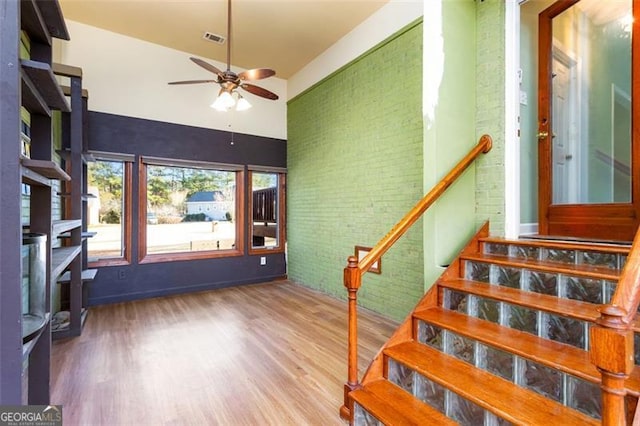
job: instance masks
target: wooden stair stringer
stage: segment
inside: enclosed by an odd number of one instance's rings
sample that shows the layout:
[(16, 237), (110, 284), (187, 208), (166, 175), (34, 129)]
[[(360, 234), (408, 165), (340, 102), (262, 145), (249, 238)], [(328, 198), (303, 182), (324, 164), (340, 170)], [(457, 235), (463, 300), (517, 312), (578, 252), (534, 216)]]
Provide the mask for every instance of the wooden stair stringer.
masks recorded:
[(439, 296), (438, 281), (444, 279), (453, 279), (460, 276), (461, 264), (460, 259), (462, 255), (470, 255), (477, 252), (480, 248), (480, 240), (489, 236), (489, 222), (486, 222), (476, 233), (436, 281), (420, 300), (415, 307), (407, 316), (396, 330), (374, 357), (364, 374), (360, 382), (363, 385), (375, 381), (380, 380), (384, 378), (384, 350), (388, 347), (413, 340), (413, 317), (415, 312), (439, 305)]

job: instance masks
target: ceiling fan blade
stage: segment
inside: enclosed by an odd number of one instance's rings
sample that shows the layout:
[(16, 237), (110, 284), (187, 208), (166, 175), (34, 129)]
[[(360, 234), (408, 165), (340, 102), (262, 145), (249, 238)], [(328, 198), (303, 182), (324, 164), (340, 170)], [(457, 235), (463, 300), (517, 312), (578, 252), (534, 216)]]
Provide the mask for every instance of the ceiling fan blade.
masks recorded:
[(221, 75), (223, 72), (216, 67), (206, 62), (201, 59), (194, 57), (190, 57), (191, 62), (192, 61), (203, 68), (217, 75)]
[(187, 81), (178, 81), (170, 82), (167, 84), (172, 85), (176, 85), (191, 84), (210, 83), (216, 83), (219, 81), (215, 80), (189, 80)]
[(276, 100), (279, 99), (278, 95), (270, 91), (255, 85), (245, 83), (240, 85), (240, 87), (249, 92), (255, 95), (272, 100)]
[(242, 80), (258, 80), (270, 77), (276, 74), (275, 70), (263, 68), (253, 69), (244, 71), (238, 74), (238, 77)]

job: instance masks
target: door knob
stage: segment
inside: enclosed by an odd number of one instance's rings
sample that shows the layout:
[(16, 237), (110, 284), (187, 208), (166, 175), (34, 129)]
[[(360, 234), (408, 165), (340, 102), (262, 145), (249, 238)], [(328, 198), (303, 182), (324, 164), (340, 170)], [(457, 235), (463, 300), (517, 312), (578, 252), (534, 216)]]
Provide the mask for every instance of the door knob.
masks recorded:
[(549, 136), (549, 132), (545, 131), (541, 131), (537, 133), (537, 138), (540, 140), (545, 139)]

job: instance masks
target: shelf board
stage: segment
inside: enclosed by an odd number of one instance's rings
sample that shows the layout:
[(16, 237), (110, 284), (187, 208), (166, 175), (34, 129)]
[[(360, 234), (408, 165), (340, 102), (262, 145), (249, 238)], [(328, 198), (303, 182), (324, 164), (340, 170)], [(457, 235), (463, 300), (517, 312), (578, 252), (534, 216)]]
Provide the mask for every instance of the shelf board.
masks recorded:
[(51, 180), (37, 173), (30, 169), (23, 166), (21, 169), (22, 181), (23, 183), (35, 186), (51, 186)]
[(54, 280), (61, 275), (64, 270), (78, 255), (81, 252), (82, 246), (68, 246), (66, 247), (61, 247), (52, 249), (52, 255), (51, 266), (52, 270), (51, 275)]
[(39, 92), (35, 85), (28, 76), (24, 70), (21, 70), (21, 100), (24, 107), (32, 113), (43, 115), (50, 117), (51, 115), (51, 110)]
[[(87, 269), (82, 271), (81, 278), (82, 282), (93, 281), (98, 271), (97, 269)], [(70, 278), (70, 273), (71, 272), (67, 271), (56, 281), (59, 283), (69, 283), (71, 279)]]
[[(81, 237), (84, 241), (85, 240), (89, 238), (93, 238), (97, 233), (98, 232), (90, 232), (86, 231), (88, 232), (83, 232), (81, 233)], [(58, 238), (71, 238), (71, 237), (70, 233), (66, 233), (64, 234), (58, 235)]]
[(70, 176), (55, 163), (56, 162), (45, 160), (37, 160), (24, 157), (21, 157), (21, 163), (23, 167), (29, 169), (46, 178), (51, 179), (57, 179), (62, 180), (69, 181), (71, 180)]
[(58, 0), (35, 0), (40, 10), (48, 31), (52, 37), (64, 40), (70, 40), (70, 38), (63, 14), (59, 4)]
[(71, 109), (53, 73), (49, 64), (41, 62), (25, 59), (21, 60), (22, 69), (31, 81), (46, 104), (50, 108), (64, 112), (70, 112)]
[(40, 9), (34, 0), (20, 0), (21, 10), (21, 27), (28, 33), (31, 40), (41, 42), (51, 46), (51, 35), (40, 10)]
[(82, 78), (82, 68), (59, 63), (52, 63), (52, 70), (56, 76), (57, 75), (67, 77)]
[(68, 231), (78, 228), (82, 226), (82, 219), (73, 219), (71, 220), (56, 220), (52, 222), (52, 236), (57, 236)]

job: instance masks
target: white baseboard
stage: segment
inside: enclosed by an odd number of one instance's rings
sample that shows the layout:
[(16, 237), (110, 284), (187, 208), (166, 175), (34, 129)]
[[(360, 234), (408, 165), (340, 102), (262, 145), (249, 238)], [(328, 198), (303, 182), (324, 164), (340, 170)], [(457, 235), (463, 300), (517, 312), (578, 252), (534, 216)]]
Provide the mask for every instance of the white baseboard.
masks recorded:
[(527, 223), (523, 224), (520, 224), (520, 235), (533, 235), (538, 233), (538, 223)]

